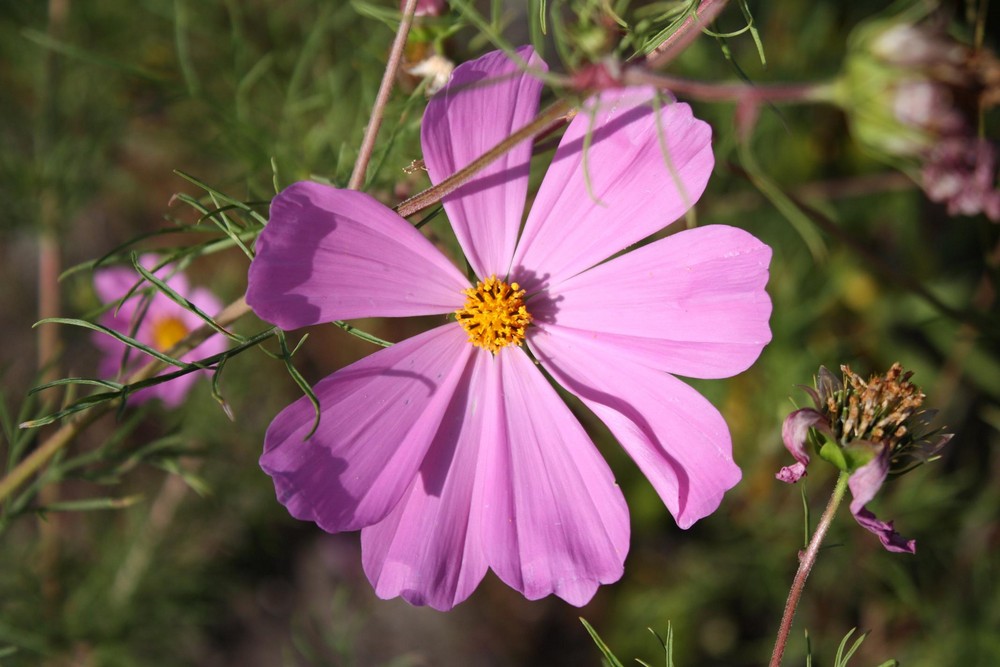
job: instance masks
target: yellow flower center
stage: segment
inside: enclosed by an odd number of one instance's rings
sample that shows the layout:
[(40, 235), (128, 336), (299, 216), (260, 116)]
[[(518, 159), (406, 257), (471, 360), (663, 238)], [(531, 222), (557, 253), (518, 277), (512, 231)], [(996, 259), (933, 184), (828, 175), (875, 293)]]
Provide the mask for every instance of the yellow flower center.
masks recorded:
[(175, 316), (170, 316), (159, 318), (153, 322), (152, 332), (154, 347), (160, 351), (166, 351), (170, 349), (188, 335), (189, 331), (184, 322), (179, 318)]
[(476, 287), (463, 290), (467, 298), (464, 307), (456, 312), (457, 320), (468, 334), (470, 343), (495, 354), (504, 347), (510, 345), (518, 345), (524, 340), (526, 328), (533, 319), (525, 307), (523, 299), (525, 292), (516, 282), (509, 284), (492, 276), (484, 282), (478, 282)]

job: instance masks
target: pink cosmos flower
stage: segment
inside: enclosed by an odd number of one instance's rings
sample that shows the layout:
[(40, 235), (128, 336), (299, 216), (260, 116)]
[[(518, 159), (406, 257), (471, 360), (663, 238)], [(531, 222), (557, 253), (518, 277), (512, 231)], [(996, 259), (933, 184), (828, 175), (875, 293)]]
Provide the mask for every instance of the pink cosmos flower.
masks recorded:
[[(333, 532), (361, 529), (364, 568), (378, 595), (447, 610), (469, 596), (489, 569), (531, 600), (554, 594), (577, 606), (587, 603), (600, 584), (620, 579), (629, 541), (629, 518), (624, 498), (603, 458), (545, 374), (595, 412), (636, 461), (683, 529), (712, 512), (742, 475), (732, 459), (730, 433), (717, 409), (673, 374), (704, 378), (730, 377), (751, 365), (769, 339), (770, 299), (764, 290), (771, 250), (748, 233), (726, 226), (690, 229), (608, 259), (678, 218), (700, 197), (713, 167), (710, 127), (693, 117), (689, 106), (668, 100), (657, 106), (652, 89), (628, 87), (589, 99), (566, 131), (523, 225), (532, 144), (524, 142), (443, 200), (444, 206), (476, 280), (471, 282), (411, 224), (366, 194), (305, 182), (292, 185), (275, 198), (250, 271), (247, 301), (259, 316), (287, 330), (344, 318), (457, 314), (446, 323), (343, 368), (315, 385), (322, 417), (312, 438), (313, 407), (303, 398), (281, 411), (267, 431), (261, 466), (274, 480), (279, 501), (295, 516)], [(424, 158), (432, 182), (440, 182), (536, 116), (542, 84), (497, 51), (457, 67), (449, 85), (430, 101), (421, 126)], [(535, 72), (545, 65), (529, 47), (517, 51)]]
[[(100, 323), (104, 326), (126, 334), (155, 349), (165, 352), (204, 323), (202, 319), (157, 290), (149, 298), (138, 292), (116, 309), (112, 308), (101, 317)], [(96, 271), (94, 277), (95, 290), (102, 302), (109, 304), (118, 302), (143, 278), (131, 268), (111, 267)], [(202, 372), (198, 371), (139, 391), (130, 395), (129, 400), (139, 403), (158, 397), (170, 408), (180, 405)], [(155, 273), (172, 289), (189, 300), (204, 312), (214, 315), (222, 309), (222, 303), (207, 289), (190, 287), (186, 278), (181, 272), (171, 275), (172, 267), (166, 266)], [(128, 347), (108, 335), (97, 333), (92, 340), (103, 353), (99, 368), (100, 375), (105, 378), (118, 377)], [(183, 361), (193, 361), (220, 353), (225, 349), (225, 340), (220, 336), (214, 336), (179, 358)], [(127, 371), (133, 371), (150, 359), (141, 352), (132, 348), (129, 352)], [(154, 255), (145, 255), (140, 258), (141, 265), (151, 271), (159, 262)], [(164, 372), (172, 372), (177, 368), (168, 368)]]

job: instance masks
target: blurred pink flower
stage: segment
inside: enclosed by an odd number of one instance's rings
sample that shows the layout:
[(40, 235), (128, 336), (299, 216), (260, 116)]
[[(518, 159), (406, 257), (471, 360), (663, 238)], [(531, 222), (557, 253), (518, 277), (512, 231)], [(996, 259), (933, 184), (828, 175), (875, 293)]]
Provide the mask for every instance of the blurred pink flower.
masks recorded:
[[(740, 477), (725, 420), (707, 400), (672, 374), (711, 379), (730, 376), (749, 368), (770, 338), (767, 281), (771, 250), (750, 234), (724, 225), (693, 228), (608, 259), (680, 217), (701, 196), (713, 167), (710, 128), (672, 99), (656, 105), (652, 88), (608, 90), (588, 100), (565, 132), (520, 233), (528, 185), (531, 141), (520, 144), (442, 201), (476, 280), (473, 284), (412, 225), (366, 194), (302, 181), (276, 196), (250, 268), (247, 301), (259, 316), (287, 330), (340, 319), (456, 314), (456, 320), (393, 345), (336, 372), (314, 386), (322, 417), (312, 438), (313, 408), (304, 397), (280, 412), (268, 429), (261, 466), (274, 480), (278, 498), (294, 516), (333, 532), (362, 529), (363, 566), (378, 595), (447, 610), (469, 596), (489, 569), (531, 600), (554, 593), (574, 605), (585, 605), (600, 584), (620, 579), (629, 541), (629, 511), (610, 470), (581, 425), (544, 374), (576, 396), (603, 421), (640, 467), (683, 529), (712, 512)], [(432, 182), (438, 183), (530, 121), (537, 113), (542, 84), (498, 51), (457, 67), (449, 85), (430, 101), (421, 126), (424, 157)], [(517, 53), (535, 71), (546, 66), (528, 46)]]
[[(137, 292), (119, 307), (110, 309), (101, 316), (100, 323), (104, 326), (126, 334), (155, 349), (165, 352), (204, 323), (200, 317), (177, 304), (161, 292), (155, 291), (151, 297), (145, 297), (142, 292)], [(117, 377), (121, 371), (124, 356), (128, 350), (127, 372), (133, 371), (151, 359), (146, 354), (125, 345), (108, 335), (97, 333), (93, 336), (94, 343), (104, 353), (98, 368), (100, 375), (105, 378)], [(94, 277), (95, 290), (104, 304), (114, 304), (128, 293), (143, 278), (131, 268), (112, 267), (96, 270)], [(139, 403), (158, 397), (169, 407), (178, 407), (203, 371), (198, 371), (139, 391), (129, 396), (129, 400)], [(215, 316), (221, 309), (222, 303), (207, 289), (190, 287), (186, 278), (181, 272), (170, 275), (171, 267), (166, 265), (155, 273), (172, 289), (189, 300), (205, 313)], [(193, 361), (220, 353), (226, 348), (225, 340), (220, 336), (214, 336), (179, 358), (183, 361)], [(152, 270), (159, 262), (154, 255), (143, 255), (139, 262), (148, 270)], [(171, 366), (164, 373), (177, 370)]]
[(914, 24), (912, 13), (904, 15), (876, 19), (859, 26), (851, 38), (852, 47), (839, 88), (856, 138), (883, 158), (908, 167), (913, 174), (919, 173), (919, 183), (930, 200), (946, 204), (949, 215), (984, 215), (994, 222), (1000, 221), (1000, 189), (997, 182), (996, 144), (978, 136), (979, 119), (984, 110), (994, 107), (1000, 97), (1000, 63), (988, 48), (975, 49), (956, 40), (947, 30), (948, 23), (944, 15), (932, 15)]
[(982, 213), (995, 222), (1000, 221), (1000, 191), (997, 187), (997, 157), (995, 145), (990, 141), (974, 136), (957, 136), (942, 139), (928, 151), (921, 174), (923, 188), (930, 200), (948, 205), (947, 210), (950, 215), (974, 215)]

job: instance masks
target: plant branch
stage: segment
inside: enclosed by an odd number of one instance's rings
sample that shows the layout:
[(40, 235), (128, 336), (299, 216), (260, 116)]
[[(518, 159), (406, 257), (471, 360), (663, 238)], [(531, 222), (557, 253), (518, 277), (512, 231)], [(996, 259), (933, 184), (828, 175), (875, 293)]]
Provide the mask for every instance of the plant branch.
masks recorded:
[[(38, 277), (38, 320), (59, 316), (62, 307), (59, 280), (61, 271), (60, 216), (57, 187), (50, 182), (43, 186), (39, 194)], [(39, 90), (39, 111), (35, 136), (35, 163), (39, 165), (51, 155), (58, 108), (56, 91), (60, 80), (60, 61), (55, 51), (48, 51), (43, 61)], [(59, 579), (60, 519), (54, 515), (47, 520), (38, 521), (39, 539), (38, 563), (43, 597), (51, 605), (59, 598), (60, 583)], [(37, 367), (41, 382), (54, 381), (58, 375), (57, 361), (61, 346), (59, 331), (54, 326), (38, 333)], [(62, 39), (69, 10), (69, 0), (49, 0), (47, 35), (55, 40)], [(43, 504), (52, 505), (58, 501), (58, 488), (44, 488), (41, 497)]]
[(710, 83), (673, 76), (655, 73), (640, 67), (630, 67), (625, 70), (622, 80), (625, 85), (651, 85), (701, 101), (716, 102), (760, 103), (765, 102), (778, 103), (815, 102), (830, 101), (832, 94), (832, 84), (827, 82), (761, 84), (757, 85), (740, 82)]
[(703, 27), (714, 20), (725, 7), (727, 0), (702, 0), (694, 13), (690, 14), (678, 28), (678, 29), (651, 51), (643, 60), (646, 67), (656, 69), (668, 63), (675, 58), (700, 35)]
[(401, 202), (395, 209), (400, 216), (407, 217), (436, 203), (468, 181), (477, 173), (485, 168), (523, 141), (547, 132), (553, 124), (559, 123), (563, 117), (571, 112), (571, 104), (565, 99), (559, 99), (544, 110), (530, 122), (462, 169), (440, 183)]
[(825, 510), (805, 551), (800, 556), (799, 567), (792, 584), (783, 613), (769, 667), (780, 667), (797, 607), (807, 579), (816, 560), (818, 552), (846, 491), (849, 474), (843, 471), (837, 479), (836, 485)]
[(391, 48), (389, 57), (365, 133), (357, 160), (348, 184), (348, 189), (357, 190), (362, 187), (378, 133), (383, 119), (384, 110), (389, 98), (394, 83), (418, 0), (407, 0), (401, 21)]
[[(119, 401), (113, 400), (98, 405), (82, 413), (80, 417), (64, 425), (49, 437), (0, 481), (0, 503), (6, 499), (59, 452), (98, 419), (118, 405)], [(206, 324), (192, 332), (188, 336), (165, 353), (176, 357), (196, 347), (217, 332), (214, 328)], [(220, 327), (227, 327), (250, 312), (244, 296), (224, 308), (214, 320)], [(129, 384), (151, 378), (167, 365), (154, 359), (129, 376), (127, 380)]]

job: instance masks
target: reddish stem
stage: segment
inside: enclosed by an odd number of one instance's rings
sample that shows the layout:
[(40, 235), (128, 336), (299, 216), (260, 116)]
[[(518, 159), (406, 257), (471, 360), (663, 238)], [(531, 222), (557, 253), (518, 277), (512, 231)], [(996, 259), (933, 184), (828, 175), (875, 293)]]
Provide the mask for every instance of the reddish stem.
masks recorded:
[(816, 560), (818, 552), (840, 504), (845, 494), (849, 475), (841, 472), (827, 506), (804, 553), (800, 554), (800, 563), (789, 593), (770, 662), (768, 667), (780, 667), (797, 607), (807, 579)]
[(700, 35), (703, 27), (715, 19), (725, 6), (728, 0), (703, 0), (693, 14), (688, 17), (675, 32), (651, 51), (645, 58), (645, 65), (652, 69), (660, 68), (675, 58)]
[(389, 57), (365, 133), (359, 153), (348, 185), (349, 189), (357, 190), (362, 187), (379, 129), (383, 119), (384, 110), (389, 98), (401, 60), (403, 51), (416, 8), (417, 0), (407, 0), (401, 21), (391, 48)]
[(698, 100), (712, 102), (731, 101), (740, 103), (757, 102), (806, 102), (827, 101), (831, 99), (832, 90), (830, 84), (826, 82), (762, 84), (732, 83), (714, 84), (667, 75), (657, 74), (641, 68), (628, 68), (623, 75), (623, 82), (627, 85), (651, 85)]

